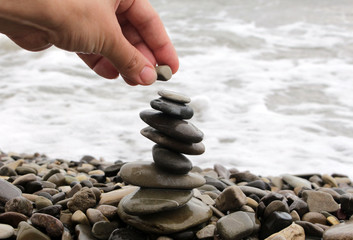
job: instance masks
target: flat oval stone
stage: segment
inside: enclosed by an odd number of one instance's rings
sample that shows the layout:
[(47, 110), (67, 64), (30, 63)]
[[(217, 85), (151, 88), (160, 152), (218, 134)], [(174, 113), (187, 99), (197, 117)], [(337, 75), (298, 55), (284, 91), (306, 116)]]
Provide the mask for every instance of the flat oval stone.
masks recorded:
[(22, 221), (24, 222), (20, 222), (18, 226), (18, 231), (16, 240), (25, 240), (29, 239), (44, 240), (50, 240), (51, 238), (26, 222)]
[(153, 162), (138, 162), (128, 163), (123, 166), (120, 171), (120, 175), (125, 182), (134, 185), (144, 187), (157, 188), (180, 189), (191, 189), (196, 188), (202, 186), (206, 182), (204, 178), (198, 174), (192, 173), (181, 175), (170, 174), (161, 170), (156, 167)]
[(311, 182), (303, 178), (295, 176), (289, 174), (285, 174), (283, 175), (282, 176), (283, 180), (288, 183), (288, 184), (294, 188), (297, 187), (305, 187), (311, 189)]
[(190, 103), (191, 101), (190, 97), (187, 96), (183, 94), (172, 91), (166, 90), (160, 90), (159, 92), (158, 90), (158, 95), (159, 95), (164, 98), (168, 99), (175, 102), (182, 103)]
[(14, 233), (14, 228), (11, 226), (7, 224), (0, 224), (0, 239), (6, 239), (11, 237)]
[(204, 153), (205, 151), (205, 147), (203, 143), (202, 142), (196, 143), (187, 143), (179, 141), (162, 133), (151, 127), (147, 127), (141, 130), (141, 134), (152, 141), (158, 144), (174, 151), (190, 155), (200, 155)]
[(167, 135), (180, 141), (191, 143), (197, 143), (202, 141), (204, 134), (196, 127), (192, 124), (186, 121), (178, 119), (173, 118), (163, 113), (153, 110), (145, 110), (140, 113), (140, 118), (146, 123), (152, 127)]
[(49, 236), (54, 238), (61, 237), (62, 234), (64, 230), (64, 227), (62, 222), (56, 218), (50, 215), (42, 213), (34, 213), (30, 219), (33, 225), (40, 228), (44, 228)]
[(177, 174), (185, 174), (189, 172), (192, 168), (193, 167), (191, 161), (183, 155), (181, 153), (175, 152), (160, 146), (161, 145), (155, 145), (153, 146), (152, 151), (153, 159), (157, 167), (165, 170), (165, 171)]
[(156, 69), (157, 76), (157, 80), (163, 81), (167, 81), (167, 80), (171, 79), (172, 75), (172, 73), (171, 68), (167, 65), (158, 65), (160, 66), (156, 66), (155, 71)]
[(4, 204), (9, 200), (16, 197), (20, 197), (22, 193), (21, 190), (12, 184), (0, 178), (0, 203), (2, 203)]
[(332, 195), (329, 194), (325, 192), (321, 192), (312, 190), (307, 190), (303, 192), (302, 196), (304, 201), (306, 201), (308, 205), (309, 211), (314, 212), (322, 212), (320, 211), (334, 212), (338, 210), (340, 208), (338, 203), (333, 199)]
[(174, 102), (170, 100), (163, 98), (158, 98), (160, 99), (155, 99), (150, 102), (151, 107), (156, 110), (160, 111), (168, 115), (181, 119), (190, 119), (194, 115), (194, 111), (193, 110), (190, 106), (180, 103)]
[(324, 232), (323, 236), (323, 240), (336, 240), (340, 239), (349, 240), (353, 239), (353, 221), (351, 220), (344, 223), (338, 224), (334, 226), (333, 226)]
[(1, 214), (0, 215), (0, 223), (5, 223), (10, 225), (15, 228), (17, 228), (19, 223), (22, 221), (27, 221), (28, 217), (23, 214), (15, 212), (6, 212)]
[(24, 185), (28, 182), (35, 181), (37, 180), (37, 178), (35, 174), (29, 173), (30, 174), (23, 175), (15, 179), (12, 184), (15, 185)]
[(143, 231), (161, 234), (168, 234), (182, 231), (184, 230), (208, 221), (212, 217), (212, 212), (211, 208), (196, 198), (192, 198), (188, 203), (179, 209), (142, 216), (136, 216), (130, 215), (124, 212), (121, 202), (118, 206), (118, 213), (121, 219), (126, 223), (134, 227)]
[(184, 205), (192, 198), (193, 194), (191, 190), (180, 190), (160, 189), (156, 189), (142, 188), (128, 195), (122, 199), (122, 206), (125, 212), (131, 215), (138, 215), (136, 216), (171, 210), (179, 208)]

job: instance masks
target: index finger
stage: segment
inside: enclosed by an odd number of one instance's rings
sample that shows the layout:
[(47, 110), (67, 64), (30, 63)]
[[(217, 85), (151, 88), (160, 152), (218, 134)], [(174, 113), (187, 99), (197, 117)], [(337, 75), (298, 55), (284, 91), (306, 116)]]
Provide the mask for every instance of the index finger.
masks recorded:
[(169, 65), (174, 73), (178, 70), (179, 66), (179, 62), (177, 54), (173, 45), (158, 14), (147, 0), (122, 0), (117, 11), (117, 14), (123, 14), (131, 24), (135, 27), (146, 44), (150, 48), (154, 55), (159, 65)]

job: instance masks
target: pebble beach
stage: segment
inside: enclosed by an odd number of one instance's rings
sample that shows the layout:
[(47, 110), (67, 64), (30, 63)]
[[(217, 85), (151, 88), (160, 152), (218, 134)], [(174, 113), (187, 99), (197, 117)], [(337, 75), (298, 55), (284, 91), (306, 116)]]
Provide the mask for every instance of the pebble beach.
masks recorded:
[(14, 239), (23, 240), (30, 239), (129, 240), (185, 240), (189, 239), (250, 240), (303, 240), (308, 239), (339, 240), (353, 240), (353, 184), (349, 177), (340, 173), (334, 174), (307, 173), (299, 175), (283, 174), (279, 176), (261, 176), (234, 168), (227, 168), (219, 163), (215, 163), (213, 168), (203, 168), (193, 165), (186, 155), (200, 155), (206, 150), (202, 142), (204, 135), (202, 131), (188, 121), (194, 113), (188, 96), (166, 90), (158, 91), (159, 97), (150, 102), (151, 108), (140, 112), (140, 118), (149, 126), (141, 130), (141, 134), (156, 144), (152, 148), (152, 161), (110, 162), (87, 155), (76, 161), (61, 159), (52, 159), (42, 154), (21, 154), (0, 152), (0, 239)]

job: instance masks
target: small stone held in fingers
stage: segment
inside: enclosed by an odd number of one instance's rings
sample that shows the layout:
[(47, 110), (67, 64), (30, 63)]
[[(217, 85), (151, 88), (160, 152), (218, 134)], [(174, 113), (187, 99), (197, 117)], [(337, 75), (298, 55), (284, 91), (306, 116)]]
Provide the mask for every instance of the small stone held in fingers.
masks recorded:
[(169, 66), (167, 65), (161, 65), (156, 67), (157, 76), (157, 80), (166, 81), (170, 79), (171, 79), (172, 75), (172, 72)]

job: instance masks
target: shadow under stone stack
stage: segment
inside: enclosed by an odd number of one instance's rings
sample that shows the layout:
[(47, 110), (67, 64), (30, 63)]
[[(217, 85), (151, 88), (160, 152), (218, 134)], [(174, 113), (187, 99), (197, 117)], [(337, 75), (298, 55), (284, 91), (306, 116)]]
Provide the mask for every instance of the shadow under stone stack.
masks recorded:
[(204, 146), (201, 142), (203, 138), (203, 133), (193, 125), (185, 120), (193, 117), (193, 109), (188, 105), (190, 98), (181, 94), (164, 90), (157, 93), (162, 97), (151, 101), (151, 105), (154, 110), (145, 110), (140, 113), (140, 118), (150, 126), (141, 130), (141, 134), (156, 143), (152, 149), (152, 153), (154, 162), (136, 162), (125, 164), (121, 169), (120, 174), (124, 182), (141, 187), (138, 190), (123, 198), (120, 203), (118, 209), (119, 214), (122, 219), (129, 224), (139, 229), (149, 232), (166, 234), (178, 232), (200, 224), (206, 222), (212, 215), (212, 211), (208, 205), (193, 197), (193, 189), (199, 187), (205, 184), (205, 179), (200, 175), (190, 172), (193, 166), (190, 160), (182, 154), (199, 155), (206, 151)]

